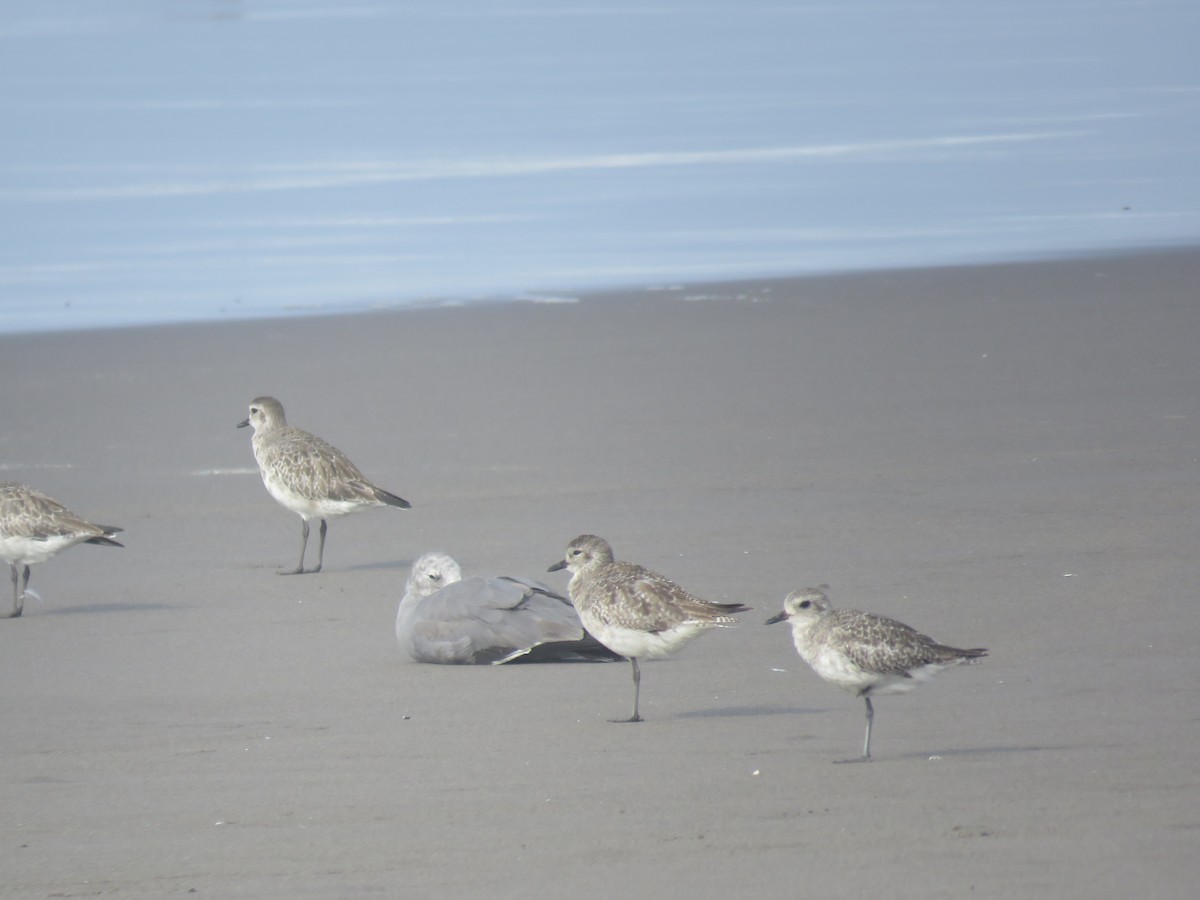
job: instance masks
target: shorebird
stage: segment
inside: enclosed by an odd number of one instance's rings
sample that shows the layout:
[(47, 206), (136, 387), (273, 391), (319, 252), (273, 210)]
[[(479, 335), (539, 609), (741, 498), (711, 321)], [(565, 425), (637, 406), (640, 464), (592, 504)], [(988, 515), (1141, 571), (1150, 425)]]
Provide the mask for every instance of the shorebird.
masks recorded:
[(569, 600), (539, 582), (506, 576), (494, 577), (475, 576), (463, 579), (460, 565), (446, 553), (428, 552), (414, 562), (397, 614), (396, 635), (403, 650), (417, 662), (449, 664), (501, 664), (517, 660), (524, 662), (561, 661), (609, 661), (622, 658), (587, 634)]
[(602, 644), (631, 661), (634, 690), (633, 713), (628, 719), (612, 721), (639, 722), (640, 677), (639, 659), (666, 657), (693, 638), (713, 627), (736, 624), (733, 614), (750, 609), (740, 604), (717, 604), (700, 599), (666, 578), (639, 565), (614, 561), (613, 551), (606, 541), (594, 535), (582, 535), (569, 542), (564, 559), (550, 566), (548, 572), (567, 568), (573, 573), (567, 590), (585, 628)]
[(870, 762), (870, 747), (874, 712), (871, 697), (875, 695), (907, 693), (945, 669), (963, 663), (975, 663), (988, 654), (984, 648), (960, 649), (944, 645), (896, 620), (856, 610), (833, 610), (825, 592), (819, 588), (801, 588), (790, 593), (784, 600), (783, 611), (767, 620), (767, 625), (789, 620), (792, 627), (794, 644), (799, 655), (825, 681), (861, 697), (866, 705), (866, 731), (862, 756), (838, 762)]
[[(252, 448), (266, 489), (277, 502), (302, 517), (302, 546), (298, 567), (278, 574), (315, 573), (321, 571), (328, 518), (383, 506), (412, 508), (409, 502), (371, 483), (341, 451), (311, 433), (287, 425), (282, 404), (274, 398), (264, 396), (251, 401), (248, 418), (239, 423), (237, 427), (253, 426)], [(304, 559), (310, 531), (309, 521), (320, 519), (318, 562), (314, 569), (304, 570)]]
[(0, 557), (10, 564), (13, 593), (12, 613), (1, 618), (21, 617), (30, 575), (30, 565), (43, 562), (67, 548), (82, 543), (119, 547), (124, 546), (112, 539), (112, 535), (122, 531), (120, 527), (90, 524), (55, 500), (31, 487), (3, 480), (0, 484)]

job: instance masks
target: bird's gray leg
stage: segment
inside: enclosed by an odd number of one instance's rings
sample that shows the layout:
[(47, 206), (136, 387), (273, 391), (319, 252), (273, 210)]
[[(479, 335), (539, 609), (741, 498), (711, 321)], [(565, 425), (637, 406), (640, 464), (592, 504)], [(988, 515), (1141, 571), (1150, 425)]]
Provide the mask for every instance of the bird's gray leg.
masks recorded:
[(838, 760), (838, 763), (871, 762), (870, 749), (871, 736), (873, 721), (873, 706), (869, 696), (863, 696), (866, 709), (866, 731), (863, 750), (863, 754), (861, 757), (844, 760)]
[[(6, 618), (15, 618), (20, 617), (23, 611), (23, 602), (24, 586), (18, 587), (19, 575), (18, 569), (16, 563), (10, 563), (11, 575), (11, 579), (13, 587), (13, 607), (10, 615), (4, 616)], [(25, 565), (25, 586), (28, 582), (29, 572), (29, 567)]]
[(639, 714), (640, 682), (640, 669), (636, 658), (630, 657), (632, 668), (632, 673), (634, 688), (634, 699), (633, 712), (631, 717), (627, 719), (617, 720), (611, 721), (624, 723), (628, 722), (630, 723), (643, 721)]
[(868, 760), (871, 758), (870, 753), (870, 745), (873, 722), (873, 706), (869, 697), (864, 697), (866, 709), (866, 730), (863, 753), (863, 759)]
[(310, 570), (313, 573), (320, 572), (323, 564), (323, 552), (325, 543), (327, 528), (327, 523), (325, 519), (322, 519), (320, 524), (319, 533), (319, 550), (318, 563), (315, 569)]
[(302, 544), (299, 564), (294, 570), (282, 571), (277, 574), (283, 575), (304, 574), (303, 563), (310, 531), (308, 520), (302, 519)]

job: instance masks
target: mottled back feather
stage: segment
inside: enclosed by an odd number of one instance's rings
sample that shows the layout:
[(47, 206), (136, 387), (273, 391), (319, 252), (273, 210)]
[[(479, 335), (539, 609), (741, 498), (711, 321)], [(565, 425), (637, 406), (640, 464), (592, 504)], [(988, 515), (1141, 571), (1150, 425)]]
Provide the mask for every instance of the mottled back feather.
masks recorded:
[(340, 501), (375, 500), (375, 490), (356, 465), (340, 451), (322, 439), (301, 429), (285, 426), (254, 437), (254, 449), (261, 465), (271, 469), (272, 477), (293, 493), (311, 499), (326, 499)]
[(42, 540), (58, 537), (79, 537), (81, 542), (104, 543), (117, 546), (121, 545), (109, 539), (110, 535), (121, 532), (121, 527), (91, 524), (52, 498), (29, 486), (10, 481), (0, 482), (0, 532), (6, 536)]
[[(590, 570), (576, 601), (594, 607), (592, 614), (606, 624), (649, 632), (662, 632), (686, 623), (703, 624), (733, 624), (732, 613), (745, 611), (746, 607), (739, 604), (717, 604), (706, 601), (693, 595), (685, 589), (661, 575), (636, 564), (623, 562), (613, 562), (600, 565)], [(605, 598), (619, 596), (619, 602), (608, 602)]]

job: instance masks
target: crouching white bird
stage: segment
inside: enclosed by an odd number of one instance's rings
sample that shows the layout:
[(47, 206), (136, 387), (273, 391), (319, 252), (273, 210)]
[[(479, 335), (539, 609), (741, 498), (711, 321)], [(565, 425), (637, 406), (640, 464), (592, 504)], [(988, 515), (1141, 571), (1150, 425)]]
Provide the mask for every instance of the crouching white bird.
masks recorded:
[(540, 582), (508, 576), (474, 576), (463, 579), (461, 566), (446, 553), (428, 552), (414, 561), (396, 617), (396, 635), (402, 649), (417, 662), (449, 664), (501, 664), (514, 661), (527, 662), (610, 661), (622, 658), (586, 633), (570, 601)]

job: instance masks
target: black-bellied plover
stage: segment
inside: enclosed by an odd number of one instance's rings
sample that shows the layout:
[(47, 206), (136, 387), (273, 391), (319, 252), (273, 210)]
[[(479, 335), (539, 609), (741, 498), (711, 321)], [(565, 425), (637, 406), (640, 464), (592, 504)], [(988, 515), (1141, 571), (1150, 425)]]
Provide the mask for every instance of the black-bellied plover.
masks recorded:
[(66, 548), (82, 543), (119, 547), (124, 546), (112, 539), (112, 535), (122, 531), (120, 527), (91, 524), (55, 500), (31, 487), (3, 480), (0, 484), (0, 557), (10, 564), (13, 589), (13, 607), (11, 613), (0, 618), (15, 618), (21, 616), (30, 575), (30, 565), (43, 562)]
[(397, 614), (396, 635), (402, 649), (417, 662), (448, 664), (501, 664), (515, 660), (523, 662), (564, 661), (607, 661), (621, 658), (585, 632), (570, 601), (539, 582), (506, 576), (496, 577), (473, 576), (463, 580), (460, 565), (447, 554), (429, 551), (414, 561)]
[[(384, 506), (411, 508), (409, 502), (371, 483), (341, 451), (311, 433), (287, 425), (283, 407), (277, 399), (263, 396), (251, 401), (248, 418), (239, 423), (237, 427), (253, 426), (252, 448), (265, 486), (275, 501), (302, 517), (302, 546), (298, 567), (278, 574), (315, 573), (321, 571), (328, 518)], [(318, 562), (315, 568), (304, 570), (304, 558), (310, 530), (309, 521), (320, 519)]]
[(666, 578), (639, 565), (614, 561), (612, 549), (606, 541), (594, 535), (582, 535), (569, 542), (564, 559), (551, 566), (548, 572), (567, 568), (573, 573), (568, 588), (570, 598), (588, 632), (603, 644), (631, 661), (634, 690), (633, 712), (629, 719), (613, 721), (640, 722), (639, 706), (640, 678), (639, 659), (666, 657), (693, 638), (713, 627), (736, 624), (733, 614), (750, 609), (738, 603), (718, 604), (700, 599)]
[(866, 731), (862, 757), (839, 762), (869, 761), (873, 718), (872, 695), (906, 693), (945, 669), (959, 664), (976, 662), (988, 654), (984, 648), (960, 649), (940, 644), (909, 626), (893, 619), (854, 610), (833, 610), (824, 589), (804, 588), (791, 592), (784, 600), (783, 611), (767, 620), (767, 625), (788, 620), (792, 627), (794, 644), (799, 655), (825, 681), (863, 698), (866, 708)]

